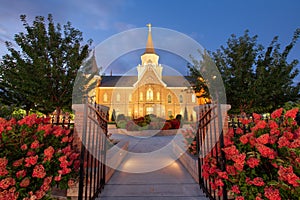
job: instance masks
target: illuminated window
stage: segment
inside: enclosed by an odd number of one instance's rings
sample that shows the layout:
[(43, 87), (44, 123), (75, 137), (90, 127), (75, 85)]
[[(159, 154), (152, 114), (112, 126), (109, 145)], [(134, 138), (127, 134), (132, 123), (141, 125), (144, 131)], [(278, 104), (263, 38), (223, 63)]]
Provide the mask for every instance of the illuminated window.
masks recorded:
[[(129, 97), (129, 102), (133, 101), (132, 100), (132, 94), (130, 94)], [(129, 116), (130, 116), (130, 115), (129, 114)]]
[(153, 99), (153, 93), (152, 89), (149, 88), (147, 91), (147, 99), (148, 101), (152, 101)]
[(144, 93), (140, 92), (139, 99), (141, 101), (143, 101), (143, 94)]
[(196, 102), (196, 98), (195, 94), (192, 94), (192, 102), (195, 103)]
[(183, 103), (183, 96), (181, 95), (180, 94), (179, 99), (180, 103)]
[(156, 98), (159, 102), (160, 98), (160, 94), (161, 93), (157, 92), (156, 97)]
[(171, 95), (169, 95), (167, 96), (168, 102), (169, 103), (173, 102), (172, 101)]
[(116, 96), (116, 101), (119, 102), (120, 102), (120, 98), (121, 99), (119, 92)]
[(169, 118), (173, 118), (172, 111), (170, 109), (168, 112), (168, 116)]
[(108, 98), (107, 93), (104, 93), (103, 97), (103, 101), (106, 102), (108, 101)]

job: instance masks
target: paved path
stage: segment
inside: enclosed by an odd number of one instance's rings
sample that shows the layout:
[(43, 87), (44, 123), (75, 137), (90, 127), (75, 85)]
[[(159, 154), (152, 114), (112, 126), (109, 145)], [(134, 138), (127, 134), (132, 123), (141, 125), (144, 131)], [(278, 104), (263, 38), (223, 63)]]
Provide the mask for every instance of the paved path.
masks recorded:
[[(129, 147), (128, 151), (130, 152), (124, 160), (119, 169), (119, 171), (116, 171), (100, 195), (98, 199), (109, 200), (167, 200), (204, 200), (208, 199), (199, 188), (199, 186), (181, 164), (174, 157), (171, 153), (171, 145), (169, 145), (174, 137), (170, 136), (166, 136), (145, 138), (139, 138), (122, 135), (113, 134), (113, 138), (129, 141)], [(154, 152), (154, 156), (145, 159), (145, 156)], [(160, 152), (161, 147), (167, 149), (166, 151)], [(141, 173), (128, 173), (133, 172), (143, 172)], [(156, 170), (150, 170), (148, 169), (158, 169)]]

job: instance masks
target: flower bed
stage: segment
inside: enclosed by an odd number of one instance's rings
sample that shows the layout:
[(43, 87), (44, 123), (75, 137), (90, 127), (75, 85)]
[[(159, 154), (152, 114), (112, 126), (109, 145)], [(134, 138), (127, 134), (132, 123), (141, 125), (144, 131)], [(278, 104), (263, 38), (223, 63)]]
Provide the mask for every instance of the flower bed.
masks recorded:
[(0, 180), (0, 199), (12, 200), (17, 199), (27, 200), (34, 199), (50, 199), (51, 188), (57, 186), (61, 189), (66, 189), (71, 186), (76, 182), (79, 170), (80, 162), (78, 159), (79, 155), (72, 145), (73, 136), (71, 130), (49, 124), (49, 119), (39, 118), (35, 115), (30, 115), (18, 121), (12, 119), (8, 121), (0, 118)]
[(179, 129), (180, 127), (181, 119), (181, 115), (177, 115), (176, 119), (165, 120), (152, 114), (151, 115), (147, 115), (143, 117), (140, 117), (136, 119), (128, 120), (124, 119), (117, 121), (117, 127), (125, 129), (129, 131), (134, 131), (153, 130), (162, 130)]
[(239, 200), (248, 199), (253, 199), (257, 200), (264, 199), (276, 200), (285, 199), (298, 199), (300, 195), (300, 130), (295, 120), (294, 121), (298, 109), (294, 109), (284, 112), (283, 109), (278, 109), (271, 114), (271, 118), (267, 120), (262, 120), (259, 114), (253, 114), (254, 121), (246, 120), (241, 120), (243, 126), (235, 128), (229, 128), (228, 132), (224, 137), (224, 141), (225, 145), (222, 149), (226, 159), (225, 170), (221, 170), (220, 161), (216, 161), (222, 157), (214, 152), (205, 158), (205, 163), (203, 166), (203, 177), (210, 181), (211, 188), (217, 191), (219, 195), (222, 195), (222, 191), (224, 184), (234, 198)]

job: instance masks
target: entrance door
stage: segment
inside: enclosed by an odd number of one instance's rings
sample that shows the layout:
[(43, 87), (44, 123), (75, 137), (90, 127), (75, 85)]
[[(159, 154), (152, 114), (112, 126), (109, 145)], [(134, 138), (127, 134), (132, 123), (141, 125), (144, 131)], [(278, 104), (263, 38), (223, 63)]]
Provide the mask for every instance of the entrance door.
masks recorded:
[(152, 107), (147, 107), (146, 110), (146, 114), (153, 114), (154, 110), (154, 108)]

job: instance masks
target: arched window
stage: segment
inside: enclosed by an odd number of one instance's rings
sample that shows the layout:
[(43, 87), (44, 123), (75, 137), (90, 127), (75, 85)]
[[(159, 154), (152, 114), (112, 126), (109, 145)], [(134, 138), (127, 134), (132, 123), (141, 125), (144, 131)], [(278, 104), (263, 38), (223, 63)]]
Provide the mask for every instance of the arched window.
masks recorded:
[(120, 98), (121, 99), (119, 92), (116, 96), (116, 101), (119, 102), (120, 102)]
[(153, 99), (153, 92), (151, 88), (150, 87), (147, 91), (147, 99), (148, 101), (152, 101)]
[(172, 101), (171, 95), (169, 95), (167, 96), (168, 102), (169, 103), (173, 102)]
[[(128, 99), (130, 103), (131, 101), (132, 103), (132, 93), (131, 95), (130, 93), (128, 98), (130, 99)], [(130, 115), (129, 114), (129, 116), (130, 116)]]
[(156, 97), (156, 98), (159, 102), (160, 98), (160, 94), (161, 93), (157, 92)]
[(104, 93), (103, 98), (103, 102), (107, 102), (108, 100), (108, 98), (107, 93)]
[(139, 99), (141, 101), (143, 101), (143, 94), (144, 93), (140, 92)]
[(183, 96), (181, 95), (180, 94), (179, 99), (180, 103), (183, 103)]
[(192, 94), (192, 102), (195, 103), (196, 101), (196, 95), (194, 94)]

